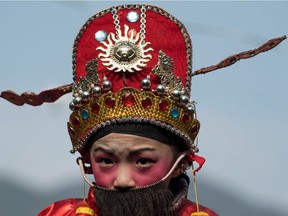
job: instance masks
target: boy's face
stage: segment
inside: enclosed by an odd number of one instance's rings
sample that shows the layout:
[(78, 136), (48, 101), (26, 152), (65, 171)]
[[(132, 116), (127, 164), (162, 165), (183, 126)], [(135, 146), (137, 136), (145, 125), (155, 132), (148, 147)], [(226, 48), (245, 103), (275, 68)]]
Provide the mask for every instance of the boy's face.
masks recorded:
[[(152, 139), (135, 135), (115, 133), (110, 133), (95, 142), (91, 148), (90, 153), (91, 164), (95, 180), (97, 185), (103, 187), (111, 189), (120, 189), (140, 187), (146, 186), (154, 183), (160, 180), (169, 172), (175, 161), (177, 156), (177, 148), (174, 146), (168, 145)], [(167, 185), (170, 179), (167, 179)]]

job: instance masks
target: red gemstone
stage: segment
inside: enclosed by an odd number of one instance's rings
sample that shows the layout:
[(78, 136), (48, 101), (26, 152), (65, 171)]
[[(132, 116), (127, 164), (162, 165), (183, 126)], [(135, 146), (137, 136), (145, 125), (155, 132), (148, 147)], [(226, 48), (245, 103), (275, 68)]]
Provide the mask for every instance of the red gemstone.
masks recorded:
[(133, 105), (135, 101), (134, 96), (132, 94), (128, 93), (129, 94), (125, 94), (122, 98), (122, 104), (127, 107), (129, 107)]
[(92, 111), (95, 115), (96, 114), (99, 112), (100, 108), (98, 104), (99, 103), (94, 103), (91, 105)]
[(193, 125), (190, 130), (192, 134), (193, 133), (194, 134), (198, 132), (198, 129), (199, 131), (198, 125)]
[(105, 103), (108, 108), (113, 108), (114, 107), (116, 102), (114, 98), (108, 97), (107, 99), (106, 97)]
[(169, 106), (168, 102), (166, 100), (162, 100), (159, 102), (159, 106), (160, 110), (167, 110)]
[(184, 113), (183, 117), (183, 121), (184, 123), (188, 123), (190, 119), (190, 117), (188, 113)]
[(152, 106), (152, 102), (150, 98), (144, 98), (142, 101), (142, 106), (145, 108), (150, 108)]
[(74, 116), (72, 116), (71, 119), (70, 119), (74, 127), (78, 128), (80, 124), (80, 122), (78, 118)]

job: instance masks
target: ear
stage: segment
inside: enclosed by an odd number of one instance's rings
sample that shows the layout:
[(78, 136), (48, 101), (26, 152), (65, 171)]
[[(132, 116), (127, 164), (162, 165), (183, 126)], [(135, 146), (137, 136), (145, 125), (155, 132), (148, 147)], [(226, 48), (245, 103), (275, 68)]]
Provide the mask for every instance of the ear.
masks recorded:
[(184, 169), (183, 168), (184, 163), (183, 165), (182, 163), (178, 166), (177, 167), (172, 173), (171, 178), (175, 178), (181, 174), (186, 170)]
[(93, 174), (92, 166), (91, 165), (90, 160), (89, 153), (88, 153), (83, 156), (82, 157), (84, 164), (84, 170), (86, 174)]
[(84, 169), (86, 174), (93, 174), (92, 166), (91, 165), (89, 166), (85, 166)]
[[(180, 162), (179, 162), (177, 166), (174, 170), (171, 175), (171, 178), (175, 178), (186, 171), (187, 170), (191, 167), (191, 163), (192, 163), (188, 157), (187, 158), (187, 154), (186, 157), (182, 158)], [(187, 150), (186, 154), (188, 152)], [(183, 155), (183, 154), (184, 153), (180, 154)]]
[(171, 176), (171, 178), (175, 178), (181, 174), (182, 172), (181, 173), (181, 168), (179, 167), (177, 167), (173, 172)]

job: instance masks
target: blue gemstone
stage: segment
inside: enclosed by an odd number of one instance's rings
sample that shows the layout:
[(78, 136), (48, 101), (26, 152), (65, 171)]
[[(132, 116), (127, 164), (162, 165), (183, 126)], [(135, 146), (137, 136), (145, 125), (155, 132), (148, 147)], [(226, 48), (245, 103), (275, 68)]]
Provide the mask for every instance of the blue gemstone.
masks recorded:
[(139, 14), (135, 11), (130, 11), (127, 15), (127, 19), (128, 21), (133, 23), (138, 21), (139, 17)]
[(106, 41), (107, 36), (108, 36), (106, 32), (104, 30), (100, 30), (96, 32), (95, 35), (95, 39), (100, 42), (104, 41), (105, 39)]
[(172, 108), (170, 112), (170, 114), (173, 118), (177, 118), (179, 115), (179, 113), (178, 108)]
[(88, 120), (89, 115), (88, 111), (86, 109), (82, 109), (84, 110), (81, 110), (81, 115), (82, 119), (86, 120), (87, 118)]

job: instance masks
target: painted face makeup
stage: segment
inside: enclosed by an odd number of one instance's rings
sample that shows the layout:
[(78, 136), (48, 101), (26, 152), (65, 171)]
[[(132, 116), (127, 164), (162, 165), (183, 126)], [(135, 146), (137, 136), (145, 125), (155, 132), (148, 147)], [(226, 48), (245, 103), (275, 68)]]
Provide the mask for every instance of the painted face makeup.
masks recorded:
[(97, 185), (104, 188), (113, 189), (128, 188), (143, 187), (154, 183), (160, 180), (168, 173), (175, 161), (177, 151), (175, 146), (168, 145), (152, 139), (135, 135), (125, 134), (111, 133), (95, 142), (91, 148), (90, 153), (90, 158), (94, 176)]

